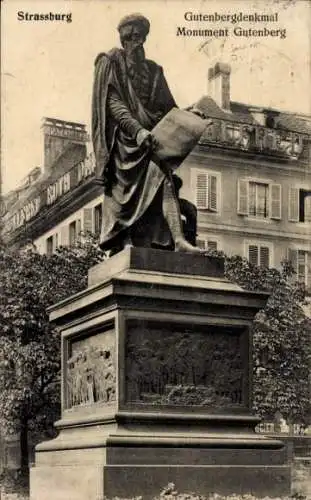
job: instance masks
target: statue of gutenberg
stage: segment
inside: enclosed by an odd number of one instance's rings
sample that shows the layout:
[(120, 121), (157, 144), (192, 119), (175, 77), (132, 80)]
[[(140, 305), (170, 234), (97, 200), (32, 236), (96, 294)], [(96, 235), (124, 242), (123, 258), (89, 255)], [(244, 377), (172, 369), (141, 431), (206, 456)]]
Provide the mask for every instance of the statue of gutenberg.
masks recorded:
[(176, 104), (164, 76), (162, 67), (150, 60), (146, 59), (143, 45), (149, 32), (150, 22), (141, 14), (132, 14), (121, 20), (118, 27), (122, 49), (114, 48), (107, 53), (101, 53), (96, 57), (92, 109), (92, 137), (97, 166), (105, 191), (103, 207), (103, 222), (99, 246), (104, 250), (110, 250), (112, 254), (129, 245), (167, 249), (190, 252), (202, 251), (186, 240), (183, 233), (179, 204), (171, 173), (162, 169), (151, 160), (152, 153), (156, 146), (156, 142), (150, 131)]

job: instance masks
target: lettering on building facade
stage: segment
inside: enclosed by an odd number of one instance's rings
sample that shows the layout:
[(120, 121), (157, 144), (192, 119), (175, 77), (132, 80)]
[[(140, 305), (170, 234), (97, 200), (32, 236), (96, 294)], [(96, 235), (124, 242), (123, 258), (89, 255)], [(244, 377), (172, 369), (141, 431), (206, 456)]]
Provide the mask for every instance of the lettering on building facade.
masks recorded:
[(95, 164), (94, 155), (90, 153), (83, 161), (78, 164), (70, 171), (64, 174), (52, 184), (49, 185), (40, 195), (28, 202), (23, 207), (13, 214), (10, 220), (10, 231), (14, 231), (36, 216), (41, 209), (45, 206), (49, 206), (53, 204), (65, 194), (75, 187), (81, 182), (95, 173)]
[(54, 183), (48, 186), (47, 191), (47, 205), (50, 205), (54, 203), (57, 199), (70, 190), (70, 173), (68, 172), (62, 176)]
[(27, 222), (37, 215), (41, 207), (41, 200), (40, 196), (30, 201), (23, 207), (16, 212), (14, 214), (11, 219), (11, 232), (18, 228), (22, 226)]
[(51, 125), (45, 125), (44, 130), (45, 134), (47, 135), (59, 137), (73, 140), (81, 142), (85, 142), (87, 137), (87, 134), (85, 130), (81, 130), (74, 128), (59, 127)]
[(79, 184), (82, 180), (87, 178), (95, 172), (95, 161), (94, 154), (89, 154), (83, 161), (78, 164), (77, 169), (77, 176), (78, 182)]

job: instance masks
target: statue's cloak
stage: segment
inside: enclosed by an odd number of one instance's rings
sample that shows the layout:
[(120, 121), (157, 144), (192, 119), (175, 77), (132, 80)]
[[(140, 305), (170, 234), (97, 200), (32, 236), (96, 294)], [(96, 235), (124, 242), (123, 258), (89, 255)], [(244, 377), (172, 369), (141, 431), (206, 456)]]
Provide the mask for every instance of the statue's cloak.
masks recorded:
[(112, 248), (124, 235), (124, 231), (131, 227), (141, 226), (142, 217), (146, 218), (147, 211), (154, 214), (144, 230), (152, 242), (159, 239), (158, 244), (167, 244), (168, 238), (163, 231), (162, 208), (153, 206), (155, 202), (160, 200), (159, 195), (165, 174), (150, 158), (150, 152), (141, 150), (136, 144), (135, 138), (127, 136), (121, 129), (119, 123), (110, 116), (107, 103), (109, 91), (114, 90), (127, 107), (133, 118), (137, 120), (143, 128), (151, 130), (158, 121), (171, 109), (176, 105), (167, 84), (161, 66), (150, 60), (145, 61), (148, 66), (150, 77), (149, 95), (147, 104), (143, 105), (134, 90), (127, 72), (124, 51), (120, 49), (113, 49), (108, 53), (99, 54), (95, 62), (95, 71), (92, 108), (92, 138), (96, 161), (97, 175), (101, 178), (105, 188), (105, 192), (103, 208), (103, 223), (100, 241), (100, 246), (104, 249)]

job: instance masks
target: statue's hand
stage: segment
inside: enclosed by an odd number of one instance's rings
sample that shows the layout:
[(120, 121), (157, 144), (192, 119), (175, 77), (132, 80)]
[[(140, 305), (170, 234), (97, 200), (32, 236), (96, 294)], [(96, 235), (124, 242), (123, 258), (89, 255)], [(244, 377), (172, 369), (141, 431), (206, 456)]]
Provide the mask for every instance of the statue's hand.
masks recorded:
[(213, 122), (213, 120), (207, 117), (204, 112), (199, 109), (195, 106), (193, 106), (187, 109), (187, 110), (203, 119), (207, 122), (207, 126), (211, 125)]
[(205, 119), (206, 118), (204, 113), (202, 111), (195, 107), (193, 107), (189, 109), (189, 111), (203, 119)]
[(155, 137), (151, 134), (151, 132), (146, 129), (141, 129), (137, 134), (136, 138), (136, 142), (139, 147), (143, 149), (148, 149), (154, 151), (157, 147), (158, 146), (158, 142)]

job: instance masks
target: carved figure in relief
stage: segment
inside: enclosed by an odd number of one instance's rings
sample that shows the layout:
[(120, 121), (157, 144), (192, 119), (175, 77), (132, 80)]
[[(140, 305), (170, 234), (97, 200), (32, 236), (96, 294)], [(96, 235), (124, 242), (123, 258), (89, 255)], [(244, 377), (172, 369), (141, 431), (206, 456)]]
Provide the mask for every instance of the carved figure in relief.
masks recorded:
[(77, 406), (83, 404), (90, 404), (100, 402), (109, 402), (115, 400), (115, 386), (116, 380), (115, 376), (114, 351), (113, 347), (104, 349), (99, 347), (89, 346), (83, 350), (72, 355), (67, 364), (67, 397), (68, 407)]

